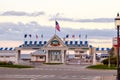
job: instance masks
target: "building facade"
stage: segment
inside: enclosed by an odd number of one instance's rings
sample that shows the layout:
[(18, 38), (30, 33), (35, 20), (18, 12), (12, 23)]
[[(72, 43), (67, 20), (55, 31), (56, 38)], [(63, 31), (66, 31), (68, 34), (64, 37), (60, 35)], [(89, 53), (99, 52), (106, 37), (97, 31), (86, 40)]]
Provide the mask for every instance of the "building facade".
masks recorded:
[[(13, 50), (7, 49), (8, 50), (0, 48), (0, 61), (8, 61), (6, 62), (11, 61), (15, 63), (16, 64), (20, 64), (25, 62), (23, 61), (29, 62), (33, 62), (31, 63), (37, 62), (54, 63), (66, 63), (69, 58), (70, 58), (69, 55), (74, 55), (73, 59), (80, 59), (78, 60), (86, 58), (88, 56), (92, 56), (95, 52), (96, 54), (96, 50), (98, 52), (95, 48), (88, 44), (88, 41), (79, 41), (81, 40), (77, 41), (63, 40), (58, 36), (55, 34), (50, 40), (46, 41), (24, 41), (24, 43), (20, 45), (18, 46), (20, 47), (15, 47)], [(29, 56), (29, 58), (23, 59), (21, 55), (25, 52), (23, 51), (29, 51), (31, 52), (27, 53)]]

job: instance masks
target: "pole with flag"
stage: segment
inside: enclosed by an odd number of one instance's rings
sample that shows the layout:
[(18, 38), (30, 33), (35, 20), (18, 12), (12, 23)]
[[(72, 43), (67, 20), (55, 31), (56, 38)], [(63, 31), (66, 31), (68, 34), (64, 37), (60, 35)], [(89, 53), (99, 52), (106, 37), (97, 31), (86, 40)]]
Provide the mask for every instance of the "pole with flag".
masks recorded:
[(27, 34), (26, 35), (25, 33), (24, 38), (27, 38)]
[(75, 35), (72, 35), (73, 41), (75, 41)]
[(82, 41), (81, 38), (81, 34), (79, 34), (79, 39), (77, 40)]
[(79, 41), (81, 38), (81, 34), (79, 34)]
[(69, 34), (67, 34), (66, 37), (67, 41), (69, 41), (69, 40), (68, 37), (69, 39)]
[(75, 38), (75, 35), (72, 35), (72, 38)]
[(81, 37), (81, 33), (79, 36), (79, 40)]
[(57, 29), (60, 33), (60, 28), (59, 24), (55, 19), (55, 33), (56, 35), (56, 31)]
[(29, 33), (30, 40), (31, 42), (31, 39), (32, 35), (30, 34)]
[(27, 37), (27, 34), (24, 34), (24, 42)]
[(85, 37), (85, 38), (87, 42), (87, 33)]
[(67, 34), (66, 37), (67, 39), (69, 36), (69, 34)]
[(36, 33), (36, 40), (38, 40), (38, 35)]
[(43, 34), (41, 34), (42, 41), (43, 43)]

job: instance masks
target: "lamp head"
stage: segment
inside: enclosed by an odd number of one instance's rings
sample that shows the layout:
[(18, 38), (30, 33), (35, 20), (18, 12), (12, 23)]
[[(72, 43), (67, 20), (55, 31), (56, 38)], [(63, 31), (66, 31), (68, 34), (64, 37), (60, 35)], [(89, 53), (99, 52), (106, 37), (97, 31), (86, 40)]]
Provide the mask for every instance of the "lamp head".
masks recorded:
[(117, 17), (119, 17), (119, 13), (117, 13)]
[(119, 13), (117, 13), (117, 17), (115, 19), (115, 24), (116, 26), (120, 26), (120, 18)]

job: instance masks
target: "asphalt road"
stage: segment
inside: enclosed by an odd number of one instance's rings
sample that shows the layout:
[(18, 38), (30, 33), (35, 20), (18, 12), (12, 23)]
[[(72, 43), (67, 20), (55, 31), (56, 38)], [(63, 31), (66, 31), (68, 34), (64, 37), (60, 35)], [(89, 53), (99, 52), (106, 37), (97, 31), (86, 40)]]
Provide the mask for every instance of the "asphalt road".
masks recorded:
[(104, 76), (111, 76), (116, 75), (116, 71), (114, 70), (99, 70), (87, 69), (85, 68), (86, 64), (82, 65), (84, 64), (78, 65), (79, 64), (75, 64), (73, 65), (42, 65), (38, 66), (35, 68), (20, 69), (10, 68), (0, 68), (0, 80), (97, 80), (99, 77)]

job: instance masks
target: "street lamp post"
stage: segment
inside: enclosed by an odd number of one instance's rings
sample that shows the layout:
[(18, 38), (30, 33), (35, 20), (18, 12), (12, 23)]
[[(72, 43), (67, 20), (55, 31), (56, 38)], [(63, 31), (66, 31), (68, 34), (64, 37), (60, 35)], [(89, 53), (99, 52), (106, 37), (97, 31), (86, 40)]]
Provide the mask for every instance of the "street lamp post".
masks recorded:
[(118, 12), (116, 19), (115, 17), (115, 24), (117, 28), (117, 80), (120, 80), (120, 65), (119, 64), (120, 60), (119, 55), (120, 57), (119, 50), (119, 35), (120, 23), (120, 17)]

